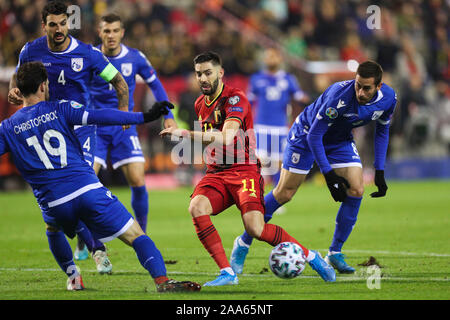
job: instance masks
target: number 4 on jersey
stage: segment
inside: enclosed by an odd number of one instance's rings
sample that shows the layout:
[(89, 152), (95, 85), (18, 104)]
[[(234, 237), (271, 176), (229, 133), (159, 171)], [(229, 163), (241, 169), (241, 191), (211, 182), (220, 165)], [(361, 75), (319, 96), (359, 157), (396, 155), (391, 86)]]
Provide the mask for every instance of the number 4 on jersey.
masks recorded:
[(65, 85), (66, 81), (65, 79), (64, 70), (61, 70), (60, 75), (59, 73), (58, 79), (57, 81), (63, 85)]

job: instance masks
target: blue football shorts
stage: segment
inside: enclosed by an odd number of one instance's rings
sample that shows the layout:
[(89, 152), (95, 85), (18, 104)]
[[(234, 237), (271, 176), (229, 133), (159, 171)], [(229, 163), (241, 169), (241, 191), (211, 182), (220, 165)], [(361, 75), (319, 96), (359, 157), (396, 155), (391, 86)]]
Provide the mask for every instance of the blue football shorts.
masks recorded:
[(267, 158), (278, 161), (283, 158), (283, 153), (285, 149), (287, 140), (288, 128), (284, 127), (261, 125), (255, 125), (255, 133), (257, 145), (256, 153), (258, 157), (263, 158)]
[[(71, 238), (75, 237), (78, 221), (80, 220), (84, 222), (91, 232), (94, 238), (99, 240), (104, 243), (112, 240), (127, 231), (134, 221), (133, 217), (119, 200), (106, 188), (99, 182), (98, 183), (86, 186), (65, 197), (48, 204), (45, 208), (41, 207), (43, 218), (45, 223), (62, 231)], [(85, 191), (78, 195), (81, 191)]]
[(90, 166), (93, 166), (96, 147), (97, 140), (96, 137), (96, 133), (97, 125), (87, 125), (85, 126), (74, 126), (74, 131), (81, 145), (83, 151), (84, 159), (88, 162)]
[(137, 162), (145, 162), (145, 160), (138, 137), (136, 126), (132, 126), (129, 128), (124, 130), (121, 126), (97, 126), (97, 147), (95, 155), (95, 162), (101, 164), (103, 168), (107, 168), (107, 162), (108, 152), (113, 169), (116, 169), (125, 164)]
[[(307, 143), (305, 140), (301, 140), (295, 144), (288, 141), (284, 155), (282, 168), (291, 172), (299, 174), (308, 174), (314, 163), (314, 157)], [(325, 153), (330, 164), (333, 169), (337, 168), (352, 167), (362, 167), (361, 161), (354, 141), (344, 141), (332, 144), (324, 144)]]

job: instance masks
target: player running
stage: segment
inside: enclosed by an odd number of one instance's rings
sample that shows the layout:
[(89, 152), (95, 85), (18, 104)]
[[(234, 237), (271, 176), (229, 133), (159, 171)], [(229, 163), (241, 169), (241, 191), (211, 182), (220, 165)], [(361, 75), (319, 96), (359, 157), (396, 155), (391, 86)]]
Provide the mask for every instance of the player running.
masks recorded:
[[(93, 77), (99, 75), (105, 83), (109, 82), (117, 96), (116, 108), (124, 111), (128, 111), (129, 98), (128, 93), (128, 87), (120, 72), (112, 65), (99, 49), (78, 40), (68, 34), (68, 22), (67, 5), (58, 1), (51, 1), (42, 9), (42, 25), (46, 35), (31, 42), (26, 43), (20, 53), (18, 67), (26, 62), (35, 61), (42, 61), (47, 70), (49, 79), (50, 100), (72, 99), (78, 101), (89, 109), (93, 107), (89, 92), (90, 82)], [(107, 256), (105, 247), (98, 241), (93, 240), (88, 229), (81, 223), (77, 230), (78, 242), (75, 254), (76, 259), (81, 260), (88, 258), (88, 252), (81, 250), (85, 243), (92, 254), (97, 266), (97, 270), (101, 273), (110, 273), (112, 266)], [(96, 125), (87, 126), (76, 126), (75, 132), (82, 146), (85, 160), (90, 164), (94, 165), (94, 154), (96, 146)], [(15, 83), (15, 76), (13, 76), (10, 83), (10, 89), (8, 97), (9, 102), (15, 104), (22, 104), (23, 100)]]
[[(113, 169), (121, 168), (127, 181), (131, 188), (131, 204), (136, 218), (144, 232), (146, 231), (148, 210), (148, 195), (145, 183), (145, 171), (144, 166), (145, 160), (135, 126), (123, 131), (121, 126), (97, 126), (97, 148), (95, 154), (94, 171), (98, 174), (101, 167), (107, 168), (107, 156), (108, 150)], [(151, 64), (139, 50), (128, 47), (121, 43), (125, 31), (120, 16), (113, 14), (109, 14), (102, 17), (100, 22), (99, 33), (102, 43), (97, 47), (109, 60), (114, 67), (121, 72), (128, 85), (129, 95), (129, 111), (133, 111), (134, 105), (133, 96), (136, 84), (136, 76), (140, 75), (151, 89), (156, 101), (169, 101), (168, 97)], [(91, 92), (92, 102), (96, 109), (113, 109), (117, 107), (117, 98), (112, 86), (96, 75), (91, 82)], [(164, 127), (176, 127), (176, 123), (172, 114), (169, 109), (169, 114), (165, 115)]]
[(255, 112), (255, 119), (254, 123), (257, 146), (256, 154), (261, 160), (263, 165), (262, 170), (262, 176), (272, 176), (272, 182), (275, 187), (279, 180), (283, 152), (285, 148), (287, 135), (289, 130), (288, 123), (288, 106), (291, 101), (298, 105), (304, 104), (309, 99), (301, 89), (295, 76), (281, 69), (282, 63), (282, 56), (279, 50), (274, 47), (269, 47), (264, 52), (264, 70), (257, 72), (250, 77), (249, 87), (247, 96)]
[(168, 128), (161, 131), (161, 136), (170, 135), (190, 138), (207, 144), (213, 142), (207, 146), (206, 152), (208, 156), (206, 160), (207, 170), (206, 174), (197, 185), (191, 197), (189, 209), (199, 239), (216, 263), (220, 269), (220, 275), (214, 280), (207, 282), (203, 286), (217, 286), (238, 284), (238, 277), (231, 267), (226, 255), (218, 232), (211, 221), (210, 215), (217, 215), (235, 203), (240, 210), (244, 226), (248, 233), (260, 240), (268, 243), (273, 246), (286, 241), (297, 243), (302, 247), (310, 265), (325, 281), (335, 281), (335, 270), (323, 260), (319, 253), (301, 246), (298, 241), (279, 226), (264, 223), (263, 179), (260, 173), (260, 163), (255, 154), (255, 139), (253, 131), (253, 122), (250, 104), (241, 90), (225, 85), (222, 81), (224, 73), (220, 56), (212, 51), (198, 55), (194, 60), (195, 72), (198, 83), (203, 94), (195, 101), (195, 110), (201, 124), (202, 131), (192, 131), (180, 129)]
[[(325, 177), (327, 185), (334, 200), (342, 203), (337, 213), (335, 231), (326, 260), (341, 273), (354, 273), (355, 269), (347, 264), (341, 251), (356, 222), (364, 190), (362, 164), (352, 134), (354, 128), (366, 125), (372, 121), (376, 121), (376, 127), (374, 143), (375, 157), (374, 166), (376, 170), (375, 181), (378, 191), (371, 194), (372, 197), (382, 197), (386, 195), (387, 187), (384, 176), (384, 168), (389, 138), (390, 120), (393, 114), (397, 100), (394, 90), (382, 82), (382, 68), (377, 62), (367, 61), (359, 65), (354, 80), (338, 82), (332, 85), (299, 115), (289, 132), (280, 180), (276, 187), (265, 196), (265, 222), (269, 221), (276, 210), (291, 199), (305, 179), (315, 161)], [(244, 262), (253, 238), (251, 233), (246, 232), (235, 239), (231, 259), (231, 265), (236, 273), (242, 273)]]
[(49, 89), (46, 69), (41, 62), (23, 63), (17, 71), (17, 85), (22, 95), (23, 107), (12, 116), (0, 123), (0, 155), (10, 151), (14, 162), (23, 177), (30, 185), (41, 209), (43, 218), (47, 226), (47, 235), (50, 249), (60, 267), (68, 275), (67, 290), (84, 290), (83, 280), (74, 263), (71, 248), (64, 234), (71, 238), (75, 237), (78, 220), (82, 220), (89, 228), (96, 238), (103, 242), (118, 238), (134, 249), (141, 264), (150, 274), (155, 282), (158, 292), (173, 291), (199, 291), (201, 286), (193, 282), (179, 282), (167, 278), (165, 265), (161, 254), (151, 239), (145, 234), (132, 216), (113, 194), (101, 184), (93, 170), (84, 159), (81, 145), (73, 130), (73, 125), (100, 124), (118, 125), (137, 124), (157, 120), (163, 114), (167, 114), (167, 107), (173, 107), (169, 102), (156, 103), (148, 113), (134, 113), (111, 110), (107, 113), (96, 110), (90, 110), (78, 102), (62, 100), (49, 102)]

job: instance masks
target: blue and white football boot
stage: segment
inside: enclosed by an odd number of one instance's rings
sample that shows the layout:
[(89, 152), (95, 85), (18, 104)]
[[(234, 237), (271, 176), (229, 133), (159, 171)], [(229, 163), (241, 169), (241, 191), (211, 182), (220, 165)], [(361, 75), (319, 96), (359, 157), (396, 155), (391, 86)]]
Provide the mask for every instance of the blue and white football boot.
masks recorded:
[(233, 248), (231, 254), (230, 260), (230, 264), (233, 270), (236, 274), (242, 274), (243, 270), (244, 263), (247, 255), (249, 251), (249, 247), (248, 246), (242, 245), (239, 243), (240, 237), (239, 235), (234, 241)]
[(216, 279), (209, 282), (207, 282), (202, 286), (216, 286), (233, 285), (237, 285), (238, 283), (238, 279), (236, 274), (232, 275), (226, 271), (224, 269)]
[(335, 282), (336, 280), (336, 274), (332, 266), (327, 263), (321, 256), (319, 252), (314, 250), (310, 250), (315, 253), (315, 257), (312, 261), (308, 262), (312, 269), (316, 271), (325, 282)]
[(79, 261), (84, 260), (86, 260), (89, 256), (89, 252), (86, 245), (85, 246), (84, 244), (83, 249), (80, 250), (78, 246), (76, 248), (73, 256), (75, 260)]
[(345, 259), (345, 255), (341, 253), (337, 253), (331, 254), (330, 253), (325, 257), (325, 261), (335, 268), (340, 273), (347, 274), (351, 274), (355, 272), (355, 269), (347, 264), (344, 259)]

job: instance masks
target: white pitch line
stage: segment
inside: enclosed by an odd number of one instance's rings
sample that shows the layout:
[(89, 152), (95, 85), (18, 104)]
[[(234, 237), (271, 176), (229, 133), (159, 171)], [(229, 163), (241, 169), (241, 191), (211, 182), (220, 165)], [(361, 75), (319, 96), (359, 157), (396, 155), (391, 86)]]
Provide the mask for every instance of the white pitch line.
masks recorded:
[[(382, 276), (381, 281), (391, 280), (394, 281), (422, 281), (445, 282), (449, 282), (450, 279), (442, 278), (409, 277), (396, 277), (384, 275)], [(61, 269), (51, 268), (0, 268), (0, 272), (4, 271), (5, 272), (61, 272)], [(190, 272), (186, 272), (172, 271), (167, 274), (179, 275), (196, 276), (215, 276), (218, 274), (216, 273)], [(341, 276), (337, 275), (337, 282), (358, 281), (366, 281), (368, 277), (356, 276)], [(274, 276), (270, 274), (241, 274), (240, 277), (257, 278), (273, 278)], [(140, 270), (114, 270), (114, 273), (133, 273), (140, 272)], [(300, 278), (304, 278), (311, 279), (320, 278), (317, 276), (311, 276), (301, 275)], [(97, 273), (97, 270), (91, 269), (85, 269), (81, 272)], [(143, 270), (142, 275), (146, 274)]]

